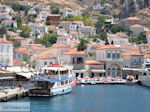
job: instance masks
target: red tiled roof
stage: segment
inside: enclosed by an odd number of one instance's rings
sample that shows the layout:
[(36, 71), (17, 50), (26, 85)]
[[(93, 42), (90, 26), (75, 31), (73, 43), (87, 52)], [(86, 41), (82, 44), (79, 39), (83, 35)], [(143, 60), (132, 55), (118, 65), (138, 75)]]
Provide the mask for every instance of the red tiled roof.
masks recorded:
[(104, 65), (104, 63), (94, 60), (85, 60), (85, 64), (88, 65)]
[(64, 65), (58, 64), (53, 64), (51, 65), (46, 66), (49, 67), (55, 67), (64, 68)]
[(71, 49), (69, 49), (69, 50), (61, 54), (64, 55), (85, 55), (85, 51), (77, 51), (77, 49), (75, 48)]
[(114, 45), (104, 45), (103, 47), (97, 48), (97, 50), (110, 49), (119, 49), (121, 48)]
[(137, 24), (133, 25), (132, 24), (131, 28), (144, 28), (144, 26)]
[(56, 57), (45, 56), (41, 56), (36, 59), (56, 59)]
[(140, 18), (134, 17), (128, 17), (130, 18), (126, 18), (126, 20), (142, 20)]
[(12, 41), (6, 41), (8, 40), (4, 41), (1, 37), (0, 39), (0, 43), (12, 43)]
[(13, 60), (13, 65), (24, 65), (25, 63), (15, 60)]
[(124, 56), (143, 56), (143, 54), (142, 53), (138, 53), (138, 52), (133, 51), (131, 52), (125, 52), (121, 54)]
[(27, 48), (19, 48), (14, 51), (17, 53), (28, 54), (28, 52)]

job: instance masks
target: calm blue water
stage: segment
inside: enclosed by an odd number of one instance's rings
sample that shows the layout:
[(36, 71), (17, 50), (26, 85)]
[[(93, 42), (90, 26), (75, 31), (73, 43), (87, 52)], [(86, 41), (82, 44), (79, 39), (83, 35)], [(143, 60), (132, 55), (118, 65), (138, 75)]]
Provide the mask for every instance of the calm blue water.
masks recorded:
[(73, 89), (73, 93), (55, 97), (26, 97), (22, 99), (18, 100), (13, 100), (13, 102), (30, 102), (31, 104), (31, 112), (150, 112), (150, 88), (146, 88), (141, 86), (135, 85), (136, 86), (116, 85), (90, 85), (88, 86), (83, 86), (85, 87), (78, 86), (74, 88)]

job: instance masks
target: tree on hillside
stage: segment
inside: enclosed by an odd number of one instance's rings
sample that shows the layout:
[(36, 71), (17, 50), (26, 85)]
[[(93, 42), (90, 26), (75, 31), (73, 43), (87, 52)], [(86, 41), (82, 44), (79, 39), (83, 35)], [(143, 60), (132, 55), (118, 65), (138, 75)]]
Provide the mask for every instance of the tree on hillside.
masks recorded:
[(28, 38), (30, 37), (30, 34), (32, 30), (28, 25), (23, 25), (20, 27), (20, 31), (21, 29), (22, 31), (20, 34), (21, 37)]
[(7, 33), (7, 31), (5, 27), (0, 27), (0, 35), (2, 36)]
[(106, 37), (105, 44), (105, 45), (109, 45), (108, 39)]
[(98, 20), (95, 25), (96, 29), (97, 29), (97, 33), (100, 33), (101, 30), (104, 25), (105, 21), (105, 17), (104, 16), (100, 16), (99, 15)]
[(45, 47), (49, 47), (53, 44), (56, 43), (58, 35), (57, 34), (53, 34), (51, 33), (49, 34), (45, 34), (43, 38), (37, 38), (35, 39), (35, 43), (41, 44), (45, 46)]
[(114, 43), (113, 39), (111, 42), (112, 46)]
[(73, 18), (77, 21), (83, 21), (84, 19), (84, 17), (80, 15), (78, 15)]
[(11, 19), (16, 20), (17, 24), (17, 25), (19, 28), (22, 24), (22, 18), (20, 16), (16, 16)]
[(87, 45), (85, 45), (89, 42), (88, 41), (84, 39), (80, 39), (80, 42), (77, 46), (77, 50), (80, 51), (84, 51), (87, 47)]

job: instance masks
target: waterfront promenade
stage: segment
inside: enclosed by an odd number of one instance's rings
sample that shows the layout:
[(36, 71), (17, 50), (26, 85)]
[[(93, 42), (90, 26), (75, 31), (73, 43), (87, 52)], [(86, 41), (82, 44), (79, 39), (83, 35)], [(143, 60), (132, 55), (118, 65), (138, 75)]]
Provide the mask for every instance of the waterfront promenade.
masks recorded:
[(17, 88), (12, 89), (10, 88), (4, 89), (0, 91), (0, 101), (6, 101), (14, 98), (18, 98), (26, 95), (27, 91), (27, 90), (17, 87)]

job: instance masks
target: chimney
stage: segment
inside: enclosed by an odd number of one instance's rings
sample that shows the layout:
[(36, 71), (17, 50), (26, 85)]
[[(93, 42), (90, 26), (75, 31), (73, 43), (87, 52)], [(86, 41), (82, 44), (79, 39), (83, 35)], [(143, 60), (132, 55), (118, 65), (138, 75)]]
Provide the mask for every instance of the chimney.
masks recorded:
[(6, 39), (6, 35), (3, 35), (3, 40), (5, 43)]

